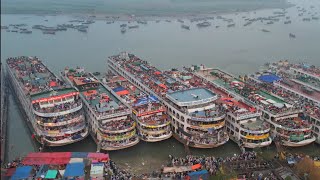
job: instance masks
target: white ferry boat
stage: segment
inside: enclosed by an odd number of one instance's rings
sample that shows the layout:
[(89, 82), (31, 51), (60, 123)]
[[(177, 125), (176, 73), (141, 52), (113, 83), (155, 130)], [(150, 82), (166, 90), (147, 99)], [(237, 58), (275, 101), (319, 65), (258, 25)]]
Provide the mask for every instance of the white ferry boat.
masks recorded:
[(315, 66), (311, 66), (307, 64), (292, 64), (287, 61), (281, 61), (270, 64), (268, 64), (267, 68), (267, 72), (272, 72), (282, 78), (280, 80), (272, 84), (279, 89), (285, 98), (298, 103), (304, 110), (304, 118), (313, 124), (312, 130), (313, 134), (316, 138), (316, 143), (320, 144), (320, 68)]
[(186, 145), (197, 148), (211, 148), (220, 146), (226, 143), (230, 139), (224, 127), (225, 123), (225, 110), (222, 106), (218, 106), (216, 102), (219, 98), (219, 96), (203, 86), (199, 78), (192, 76), (183, 76), (181, 72), (176, 70), (167, 71), (163, 72), (152, 66), (147, 62), (131, 54), (124, 52), (119, 55), (113, 56), (108, 59), (108, 68), (116, 72), (144, 91), (153, 95), (159, 99), (166, 108), (171, 122), (174, 137), (181, 142)]
[(90, 73), (88, 73), (82, 68), (79, 67), (74, 69), (70, 68), (65, 68), (64, 72), (62, 72), (63, 77), (79, 91), (84, 104), (84, 108), (91, 135), (95, 141), (99, 149), (110, 151), (122, 149), (131, 147), (135, 145), (140, 141), (136, 133), (136, 124), (130, 116), (131, 115), (131, 111), (129, 107), (120, 101), (121, 98), (108, 87), (103, 85), (95, 76)]
[(302, 113), (302, 109), (295, 105), (285, 101), (281, 98), (261, 89), (262, 88), (257, 82), (257, 81), (251, 78), (242, 79), (236, 78), (234, 76), (219, 69), (209, 69), (204, 73), (211, 76), (211, 80), (216, 86), (221, 88), (229, 92), (232, 96), (237, 98), (249, 104), (253, 104), (256, 108), (262, 112), (261, 118), (270, 124), (271, 133), (271, 137), (274, 138), (276, 137), (280, 139), (283, 145), (293, 147), (303, 146), (311, 143), (315, 141), (315, 137), (311, 133), (312, 126), (306, 121), (300, 118), (299, 113)]
[(7, 69), (8, 77), (11, 83), (13, 91), (16, 93), (19, 104), (26, 117), (25, 119), (31, 130), (35, 138), (42, 144), (46, 146), (61, 146), (73, 143), (83, 139), (88, 135), (88, 131), (82, 109), (82, 102), (78, 92), (73, 88), (65, 84), (65, 82), (58, 79), (37, 57), (16, 57), (7, 59)]
[[(217, 80), (217, 77), (210, 73), (215, 69), (206, 68), (202, 65), (203, 66), (193, 66), (187, 69), (189, 71), (201, 78), (208, 84), (209, 84), (208, 88), (212, 90), (221, 96), (218, 102), (224, 105), (227, 110), (226, 121), (226, 127), (230, 138), (237, 143), (240, 147), (249, 148), (265, 147), (271, 144), (272, 140), (270, 136), (270, 128), (269, 124), (260, 119), (261, 114), (262, 116), (261, 110), (259, 110), (252, 105), (244, 102), (241, 98), (238, 98), (231, 93), (225, 89), (218, 86), (212, 81)], [(237, 86), (241, 82), (233, 82), (233, 85)]]
[(123, 77), (109, 71), (103, 81), (117, 94), (123, 99), (124, 103), (127, 103), (132, 109), (132, 118), (136, 121), (137, 125), (138, 134), (141, 140), (148, 142), (156, 142), (168, 139), (172, 136), (169, 119), (167, 114), (166, 109), (155, 96), (148, 94), (144, 92), (136, 86)]

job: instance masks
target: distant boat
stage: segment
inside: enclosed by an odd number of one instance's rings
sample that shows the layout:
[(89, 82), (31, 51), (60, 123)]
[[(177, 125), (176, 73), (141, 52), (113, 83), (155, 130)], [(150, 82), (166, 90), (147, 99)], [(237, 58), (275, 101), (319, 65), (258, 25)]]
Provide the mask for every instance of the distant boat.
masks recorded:
[(303, 21), (310, 21), (312, 19), (308, 18), (303, 18)]
[(271, 32), (269, 30), (263, 29), (261, 30), (264, 32)]
[(196, 25), (199, 27), (206, 27), (211, 26), (211, 23), (206, 21), (205, 22), (199, 23)]
[(176, 20), (181, 23), (184, 23), (184, 21), (180, 19)]
[(226, 26), (228, 27), (235, 27), (235, 24), (230, 24), (228, 25)]
[(164, 20), (167, 22), (171, 22), (171, 20)]
[(55, 31), (49, 30), (45, 30), (41, 32), (43, 32), (43, 34), (48, 34), (55, 35)]
[(134, 25), (132, 26), (128, 26), (129, 29), (139, 28), (139, 26), (138, 25)]
[(100, 72), (94, 72), (93, 75), (95, 76), (99, 76), (100, 74)]
[(248, 22), (243, 25), (243, 26), (247, 26), (252, 24), (252, 22)]
[(27, 34), (31, 34), (33, 32), (29, 30), (23, 30), (21, 31), (20, 32), (20, 33)]
[(121, 28), (126, 27), (127, 27), (127, 24), (121, 24), (120, 26)]
[(295, 35), (291, 33), (289, 33), (289, 37), (292, 38), (296, 38), (296, 35)]
[(269, 24), (267, 25), (274, 24), (274, 22), (272, 21), (270, 21), (266, 23)]
[(154, 21), (157, 23), (158, 23), (161, 21), (159, 20)]
[(121, 28), (121, 33), (125, 33), (126, 31), (126, 29), (125, 28)]
[(217, 28), (219, 28), (219, 26), (214, 26)]
[(113, 21), (110, 21), (106, 22), (106, 24), (111, 24), (115, 22)]
[(285, 21), (284, 24), (291, 24), (291, 20), (287, 21)]
[(185, 24), (181, 25), (182, 28), (188, 30), (190, 30), (190, 26), (184, 25)]

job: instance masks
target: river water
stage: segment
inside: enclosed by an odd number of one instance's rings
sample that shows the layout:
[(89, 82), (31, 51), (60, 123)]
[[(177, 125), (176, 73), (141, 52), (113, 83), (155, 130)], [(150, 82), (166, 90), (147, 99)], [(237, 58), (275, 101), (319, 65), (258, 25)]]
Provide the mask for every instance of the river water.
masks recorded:
[[(196, 24), (186, 20), (186, 24), (190, 26), (190, 31), (181, 28), (181, 23), (174, 20), (170, 23), (163, 21), (158, 23), (151, 21), (146, 25), (142, 25), (137, 29), (130, 29), (123, 35), (118, 26), (124, 22), (117, 22), (109, 24), (102, 20), (97, 21), (89, 27), (88, 33), (81, 33), (75, 30), (69, 30), (65, 32), (59, 32), (55, 35), (45, 35), (35, 29), (32, 34), (23, 34), (1, 31), (1, 60), (4, 61), (7, 57), (24, 55), (40, 57), (51, 69), (57, 73), (66, 66), (84, 66), (87, 70), (104, 72), (106, 68), (106, 57), (124, 51), (129, 51), (149, 61), (153, 64), (163, 69), (201, 63), (211, 67), (216, 66), (236, 74), (242, 74), (253, 72), (265, 63), (282, 59), (288, 59), (292, 61), (301, 61), (320, 66), (320, 53), (319, 49), (320, 35), (320, 21), (313, 20), (309, 22), (302, 21), (303, 17), (299, 17), (297, 7), (290, 7), (286, 16), (290, 16), (292, 24), (283, 24), (284, 18), (272, 25), (265, 25), (266, 22), (256, 22), (249, 26), (244, 27), (244, 15), (248, 18), (269, 16), (280, 9), (261, 10), (254, 12), (245, 12), (237, 14), (226, 14), (222, 16), (234, 19), (235, 27), (228, 28), (227, 23), (216, 19), (211, 21), (213, 25), (207, 28), (197, 28)], [(166, 162), (169, 154), (177, 156), (185, 156), (184, 146), (172, 138), (163, 142), (155, 143), (148, 143), (142, 142), (131, 148), (114, 152), (110, 152), (111, 158), (124, 167), (130, 168), (136, 172), (144, 172), (157, 169)], [(8, 160), (38, 149), (31, 139), (31, 135), (23, 120), (22, 116), (12, 94), (11, 93), (9, 107), (8, 140)], [(1, 15), (1, 25), (24, 23), (30, 26), (38, 24), (47, 25), (47, 26), (65, 23), (74, 18), (67, 16), (6, 15), (5, 15)], [(191, 149), (192, 154), (199, 155), (225, 156), (240, 152), (236, 144), (231, 141), (220, 147), (206, 150), (200, 149)], [(97, 151), (93, 140), (89, 137), (82, 142), (59, 148), (46, 148), (46, 151)], [(313, 14), (320, 15), (320, 1), (312, 0), (308, 1), (292, 1), (307, 10), (304, 17), (309, 17)], [(320, 155), (320, 148), (315, 144), (304, 147), (288, 150), (294, 152), (302, 152), (314, 155)], [(269, 153), (273, 153), (276, 149), (272, 146), (263, 150)], [(296, 39), (289, 39), (289, 33), (296, 34)], [(270, 33), (262, 32), (261, 29), (268, 29)], [(309, 7), (314, 4), (314, 8)]]

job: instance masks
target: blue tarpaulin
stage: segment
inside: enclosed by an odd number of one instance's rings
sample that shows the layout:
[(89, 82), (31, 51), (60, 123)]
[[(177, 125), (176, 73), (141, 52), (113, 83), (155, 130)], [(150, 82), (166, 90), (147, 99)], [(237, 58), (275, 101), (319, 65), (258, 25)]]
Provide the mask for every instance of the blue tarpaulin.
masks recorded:
[(139, 106), (147, 104), (151, 102), (151, 103), (154, 102), (159, 102), (158, 98), (154, 96), (150, 95), (151, 96), (141, 98), (137, 100), (137, 102), (133, 105), (135, 106)]
[(78, 162), (80, 163), (73, 163), (67, 164), (66, 169), (64, 175), (64, 177), (71, 177), (80, 176), (84, 176), (84, 163), (82, 162)]
[(118, 87), (113, 89), (114, 92), (117, 92), (125, 90), (125, 88), (121, 86)]
[(87, 158), (88, 154), (87, 152), (72, 152), (72, 153), (71, 157), (74, 158)]
[(275, 75), (271, 74), (269, 75), (263, 75), (258, 78), (259, 80), (264, 82), (271, 83), (275, 81), (277, 81), (281, 79), (281, 78)]
[(206, 170), (202, 170), (200, 171), (199, 171), (188, 173), (188, 175), (190, 178), (190, 180), (198, 180), (200, 177), (204, 180), (208, 179), (209, 178), (208, 171)]
[(139, 66), (144, 70), (147, 71), (149, 70), (146, 66), (142, 65)]
[(28, 178), (32, 170), (32, 166), (20, 166), (22, 167), (18, 167), (15, 172), (11, 178), (13, 180), (17, 180), (24, 179)]

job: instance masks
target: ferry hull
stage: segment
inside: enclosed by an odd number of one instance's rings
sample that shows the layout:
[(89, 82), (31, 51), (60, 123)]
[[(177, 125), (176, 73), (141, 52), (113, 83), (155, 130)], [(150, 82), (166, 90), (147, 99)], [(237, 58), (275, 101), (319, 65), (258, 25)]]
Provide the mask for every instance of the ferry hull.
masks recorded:
[[(51, 147), (58, 147), (67, 145), (75, 143), (80, 141), (86, 138), (89, 134), (89, 132), (87, 128), (86, 132), (85, 132), (80, 135), (83, 137), (75, 140), (72, 140), (67, 142), (63, 142), (57, 143), (50, 141), (46, 141), (45, 145)], [(40, 143), (39, 140), (38, 142)]]
[(196, 143), (198, 144), (194, 143), (189, 144), (188, 145), (186, 141), (180, 138), (177, 134), (173, 134), (173, 137), (180, 142), (184, 144), (186, 144), (190, 147), (194, 148), (205, 149), (209, 149), (221, 146), (228, 142), (229, 141), (229, 137), (224, 141), (220, 143), (216, 144), (200, 144)]
[(260, 148), (268, 146), (272, 143), (272, 141), (270, 137), (269, 140), (265, 142), (257, 144), (255, 143), (244, 143), (244, 147), (247, 148), (251, 149), (256, 148)]
[(122, 147), (101, 147), (101, 150), (110, 151), (114, 151), (124, 149), (129, 148), (133, 146), (134, 146), (139, 143), (140, 139), (138, 137), (137, 140), (129, 144), (121, 146)]
[(283, 141), (283, 145), (285, 146), (292, 147), (298, 147), (305, 146), (312, 143), (313, 141), (314, 143), (316, 139), (315, 137), (311, 137), (313, 138), (309, 139), (299, 142), (296, 143), (294, 142)]
[(167, 135), (160, 138), (149, 138), (147, 139), (140, 136), (139, 138), (143, 141), (148, 142), (157, 142), (166, 140), (172, 137), (172, 131), (171, 133)]

